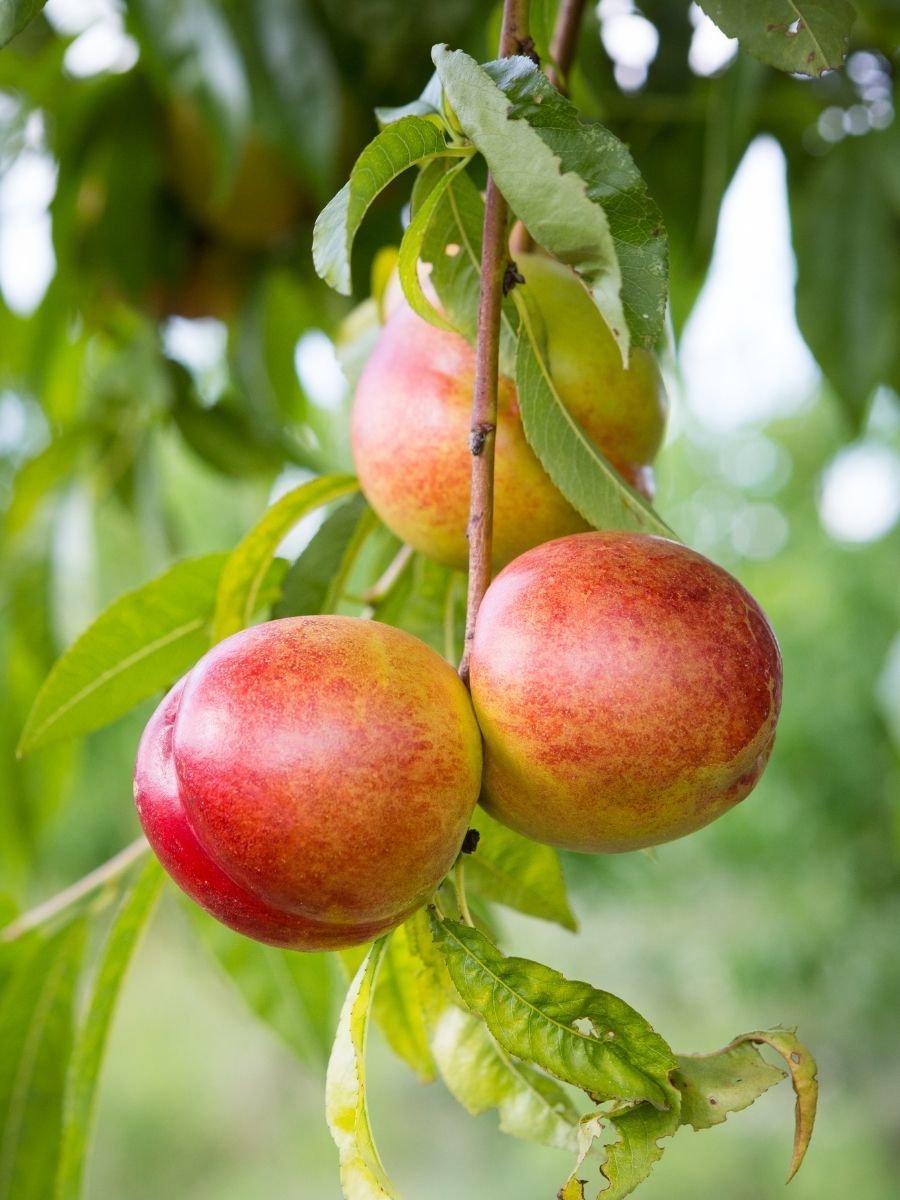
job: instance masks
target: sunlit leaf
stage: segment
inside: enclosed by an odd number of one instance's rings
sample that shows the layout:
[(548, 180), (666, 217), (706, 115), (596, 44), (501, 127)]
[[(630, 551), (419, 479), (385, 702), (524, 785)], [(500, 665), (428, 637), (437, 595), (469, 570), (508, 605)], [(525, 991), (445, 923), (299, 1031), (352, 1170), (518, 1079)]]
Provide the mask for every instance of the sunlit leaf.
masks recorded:
[(303, 516), (356, 490), (358, 484), (353, 476), (334, 475), (317, 478), (296, 487), (276, 501), (227, 558), (221, 573), (213, 623), (213, 640), (218, 641), (248, 626), (256, 610), (261, 587), (281, 541)]
[(373, 945), (351, 983), (342, 1011), (328, 1067), (326, 1082), (326, 1116), (330, 1131), (339, 1151), (341, 1181), (345, 1200), (397, 1200), (397, 1195), (386, 1175), (374, 1142), (368, 1116), (366, 1093), (365, 1054), (373, 991), (378, 968), (386, 944), (384, 938)]
[(748, 1107), (769, 1088), (784, 1078), (784, 1073), (766, 1062), (752, 1043), (738, 1041), (718, 1051), (703, 1055), (678, 1055), (678, 1066), (671, 1079), (682, 1095), (681, 1121), (697, 1130), (708, 1128), (725, 1121), (728, 1115)]
[(816, 76), (842, 65), (848, 51), (850, 32), (856, 14), (853, 6), (844, 0), (750, 0), (699, 0), (700, 6), (727, 36), (738, 38), (743, 48), (764, 62), (789, 73)]
[(609, 222), (603, 207), (588, 197), (585, 180), (573, 169), (563, 170), (558, 156), (526, 120), (515, 120), (507, 93), (538, 73), (535, 64), (525, 57), (513, 57), (496, 64), (493, 76), (462, 51), (436, 46), (432, 54), (445, 91), (467, 136), (484, 156), (498, 187), (516, 215), (522, 220), (536, 241), (559, 259), (575, 268), (584, 279), (621, 350), (623, 361), (627, 363), (630, 335), (621, 299), (622, 276)]
[(457, 989), (467, 1006), (484, 1018), (492, 1034), (508, 1053), (534, 1064), (563, 1081), (575, 1085), (596, 1099), (646, 1100), (663, 1109), (671, 1103), (668, 1073), (675, 1065), (675, 1059), (665, 1042), (636, 1011), (619, 998), (583, 982), (569, 980), (543, 964), (503, 955), (481, 932), (458, 922), (433, 919), (433, 929)]
[(162, 688), (170, 685), (206, 651), (217, 587), (227, 555), (212, 554), (180, 562), (153, 581), (116, 599), (58, 660), (38, 694), (22, 734), (19, 749), (21, 754), (61, 738), (83, 734), (108, 724)]
[(577, 923), (569, 906), (563, 874), (558, 854), (553, 848), (521, 836), (493, 819), (483, 809), (477, 808), (470, 822), (481, 833), (476, 851), (464, 858), (466, 879), (484, 898), (498, 902), (527, 914), (555, 922), (572, 931), (577, 930)]
[(519, 407), (526, 438), (555, 485), (590, 524), (599, 529), (629, 529), (671, 537), (675, 535), (638, 492), (628, 485), (571, 415), (555, 387), (546, 357), (540, 313), (526, 286), (514, 289), (513, 295), (521, 316), (516, 377)]
[(113, 1011), (127, 970), (140, 937), (153, 911), (166, 877), (158, 862), (152, 857), (127, 885), (100, 952), (100, 958), (89, 984), (85, 1011), (79, 1021), (68, 1067), (59, 1163), (55, 1200), (79, 1200), (89, 1137), (96, 1100), (97, 1084)]
[(338, 291), (349, 295), (351, 288), (350, 257), (356, 233), (372, 201), (396, 176), (415, 164), (439, 155), (450, 153), (441, 127), (429, 119), (419, 116), (408, 116), (386, 126), (367, 147), (356, 161), (347, 184), (335, 196), (317, 218), (313, 240), (313, 256), (316, 269), (320, 276)]

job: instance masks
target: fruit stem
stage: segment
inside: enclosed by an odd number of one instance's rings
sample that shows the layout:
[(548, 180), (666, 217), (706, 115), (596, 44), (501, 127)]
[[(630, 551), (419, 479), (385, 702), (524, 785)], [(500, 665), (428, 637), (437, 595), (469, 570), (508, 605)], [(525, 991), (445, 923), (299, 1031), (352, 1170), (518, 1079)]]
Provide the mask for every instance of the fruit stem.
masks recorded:
[(24, 914), (0, 930), (0, 943), (11, 941), (46, 922), (106, 883), (122, 874), (149, 851), (149, 845), (144, 837), (140, 837), (106, 862), (61, 892)]
[(411, 545), (403, 544), (383, 573), (367, 591), (363, 593), (361, 598), (367, 609), (362, 615), (370, 617), (374, 615), (375, 607), (388, 596), (399, 580), (413, 556), (414, 551)]
[[(469, 523), (467, 531), (469, 542), (469, 567), (467, 609), (464, 648), (458, 674), (468, 684), (469, 661), (478, 609), (491, 579), (494, 476), (494, 456), (497, 415), (500, 327), (504, 277), (508, 263), (506, 203), (489, 173), (486, 194), (478, 317), (474, 390), (470, 430), (472, 464)], [(498, 57), (510, 57), (528, 48), (528, 0), (505, 0)]]
[(460, 914), (464, 923), (474, 928), (475, 924), (467, 903), (465, 880), (465, 864), (464, 859), (461, 855), (455, 865), (453, 874), (455, 891)]
[(573, 63), (586, 0), (562, 0), (553, 33), (550, 48), (551, 62), (547, 70), (548, 78), (555, 88), (564, 95), (568, 95), (568, 76)]

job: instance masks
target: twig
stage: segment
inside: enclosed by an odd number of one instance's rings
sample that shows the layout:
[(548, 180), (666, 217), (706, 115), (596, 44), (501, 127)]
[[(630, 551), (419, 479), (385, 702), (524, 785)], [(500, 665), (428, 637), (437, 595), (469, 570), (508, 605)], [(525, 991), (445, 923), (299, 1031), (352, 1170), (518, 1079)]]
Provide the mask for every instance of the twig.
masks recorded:
[[(470, 430), (470, 448), (472, 455), (471, 495), (468, 529), (469, 547), (469, 575), (464, 650), (458, 673), (467, 684), (469, 661), (478, 609), (491, 579), (494, 469), (494, 456), (497, 415), (499, 346), (503, 281), (508, 261), (506, 239), (507, 205), (489, 174), (486, 195), (478, 318), (475, 381)], [(500, 58), (522, 52), (528, 41), (526, 0), (505, 0), (499, 51)]]
[(151, 848), (144, 837), (140, 837), (102, 865), (56, 895), (19, 917), (0, 931), (0, 942), (9, 942), (44, 923), (104, 884), (122, 874)]
[(553, 33), (550, 48), (551, 62), (547, 70), (548, 78), (555, 88), (564, 95), (568, 95), (568, 78), (574, 59), (585, 4), (585, 0), (562, 0)]

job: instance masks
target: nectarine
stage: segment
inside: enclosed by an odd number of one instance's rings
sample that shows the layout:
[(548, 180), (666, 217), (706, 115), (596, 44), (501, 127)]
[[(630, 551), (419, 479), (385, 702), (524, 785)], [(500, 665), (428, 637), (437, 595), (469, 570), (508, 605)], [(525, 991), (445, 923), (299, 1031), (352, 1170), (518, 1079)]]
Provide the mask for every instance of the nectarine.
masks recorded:
[(138, 750), (134, 793), (142, 825), (162, 864), (186, 893), (224, 923), (261, 941), (304, 950), (328, 949), (365, 942), (398, 924), (429, 898), (458, 855), (480, 787), (481, 741), (467, 692), (451, 667), (424, 643), (404, 632), (375, 622), (341, 616), (312, 616), (270, 622), (238, 633), (210, 651), (165, 698), (147, 727)]
[(558, 539), (527, 552), (507, 566), (490, 585), (478, 613), (470, 665), (471, 694), (485, 743), (482, 804), (495, 818), (533, 839), (585, 853), (625, 851), (676, 839), (709, 823), (746, 796), (760, 777), (772, 748), (781, 697), (782, 671), (778, 644), (762, 610), (736, 579), (701, 555), (668, 539), (624, 532), (591, 532)]
[[(471, 459), (468, 446), (475, 352), (461, 336), (430, 326), (403, 301), (392, 312), (359, 379), (354, 399), (351, 430), (353, 456), (363, 491), (374, 509), (393, 532), (431, 558), (460, 569), (466, 566)], [(652, 493), (652, 463), (664, 433), (667, 396), (653, 355), (635, 348), (627, 371), (623, 369), (618, 348), (588, 292), (572, 271), (556, 261), (534, 254), (519, 255), (517, 262), (542, 316), (550, 374), (566, 407), (620, 473), (648, 496)], [(497, 567), (539, 543), (589, 527), (558, 491), (525, 440), (513, 381), (501, 377), (496, 445), (493, 557)]]

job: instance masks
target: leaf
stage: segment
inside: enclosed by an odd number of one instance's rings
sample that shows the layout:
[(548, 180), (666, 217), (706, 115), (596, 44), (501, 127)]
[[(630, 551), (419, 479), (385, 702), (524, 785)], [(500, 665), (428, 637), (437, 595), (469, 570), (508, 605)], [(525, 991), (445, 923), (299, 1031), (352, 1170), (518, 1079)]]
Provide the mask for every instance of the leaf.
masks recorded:
[(256, 610), (261, 586), (281, 541), (300, 519), (308, 513), (358, 489), (355, 478), (347, 475), (329, 475), (310, 480), (291, 490), (272, 505), (257, 524), (242, 540), (229, 556), (222, 570), (216, 601), (213, 625), (213, 641), (217, 642), (248, 626)]
[(318, 613), (328, 611), (328, 600), (334, 578), (338, 575), (362, 520), (370, 510), (363, 496), (358, 494), (332, 512), (288, 571), (283, 582), (281, 599), (274, 605), (273, 616), (277, 618)]
[(590, 524), (599, 529), (631, 529), (672, 538), (676, 536), (639, 493), (628, 485), (573, 418), (555, 388), (545, 354), (540, 313), (525, 288), (515, 288), (513, 293), (521, 318), (521, 330), (518, 345), (516, 384), (523, 427), (527, 440), (555, 485)]
[(750, 0), (698, 0), (700, 6), (727, 36), (738, 38), (743, 49), (768, 64), (789, 73), (816, 76), (843, 65), (849, 46), (850, 32), (856, 13), (852, 5), (844, 0)]
[(671, 1079), (682, 1095), (681, 1123), (692, 1125), (695, 1130), (706, 1129), (725, 1121), (728, 1115), (748, 1107), (769, 1088), (784, 1078), (784, 1073), (766, 1062), (752, 1043), (738, 1041), (718, 1051), (704, 1055), (678, 1055), (679, 1065)]
[[(431, 265), (430, 280), (453, 327), (474, 346), (476, 339), (484, 213), (484, 201), (477, 187), (466, 172), (453, 174), (429, 223), (419, 253), (420, 260)], [(518, 316), (511, 299), (505, 298), (501, 310), (500, 371), (508, 376), (514, 375)], [(413, 192), (414, 208), (418, 190), (426, 190), (437, 171), (447, 170), (446, 163), (433, 163), (424, 169)], [(456, 253), (447, 253), (447, 247), (457, 247)]]
[(313, 239), (313, 257), (317, 274), (338, 291), (349, 295), (351, 290), (350, 257), (355, 235), (371, 202), (391, 181), (408, 168), (435, 156), (459, 152), (449, 150), (441, 128), (431, 120), (420, 116), (406, 116), (384, 128), (359, 156), (351, 172), (349, 180), (322, 211), (315, 224)]
[(622, 353), (623, 362), (627, 364), (630, 338), (621, 299), (622, 275), (605, 209), (588, 197), (584, 180), (574, 171), (565, 169), (549, 146), (527, 121), (513, 119), (507, 92), (521, 86), (537, 73), (537, 67), (526, 57), (511, 57), (493, 65), (491, 75), (464, 52), (437, 46), (432, 55), (447, 96), (467, 136), (486, 159), (492, 175), (503, 196), (537, 242), (563, 262), (575, 268), (587, 284)]
[(73, 1038), (73, 1002), (86, 939), (86, 922), (79, 918), (49, 937), (35, 933), (15, 944), (16, 962), (0, 1004), (0, 1200), (44, 1200), (53, 1195), (57, 1147), (62, 1129), (64, 1091)]
[(443, 1080), (456, 1099), (474, 1116), (493, 1108), (498, 1110), (500, 1130), (510, 1135), (563, 1149), (573, 1150), (578, 1113), (567, 1094), (555, 1081), (509, 1056), (494, 1040), (481, 1018), (448, 1004), (436, 1023), (431, 1040), (432, 1049)]
[(373, 989), (380, 961), (386, 946), (385, 938), (373, 944), (352, 982), (342, 1010), (326, 1077), (326, 1116), (330, 1132), (339, 1150), (341, 1183), (345, 1200), (397, 1200), (397, 1194), (387, 1178), (373, 1139), (368, 1116), (365, 1086), (365, 1052)]
[(375, 114), (380, 126), (385, 126), (410, 115), (442, 118), (441, 104), (442, 98), (442, 89), (437, 74), (433, 73), (419, 97), (410, 103), (397, 107), (376, 107)]
[(61, 738), (84, 734), (108, 724), (176, 679), (198, 659), (209, 647), (209, 630), (218, 581), (227, 556), (216, 553), (182, 561), (146, 585), (124, 594), (105, 610), (56, 662), (35, 700), (21, 737), (18, 753), (23, 754)]
[(27, 26), (42, 10), (47, 0), (0, 0), (0, 47), (4, 46)]
[(429, 186), (417, 189), (422, 197), (414, 206), (413, 216), (401, 242), (398, 260), (399, 279), (407, 302), (418, 315), (437, 328), (454, 331), (455, 327), (433, 305), (423, 290), (419, 274), (419, 262), (430, 225), (447, 190), (456, 175), (466, 166), (465, 162), (448, 165), (442, 160), (429, 164), (420, 175), (419, 182), (427, 180)]
[(59, 1163), (55, 1200), (79, 1200), (86, 1155), (95, 1104), (98, 1079), (112, 1015), (127, 970), (141, 934), (151, 916), (166, 877), (158, 862), (152, 857), (126, 888), (102, 948), (98, 965), (90, 982), (87, 1008), (78, 1026), (68, 1066)]
[(847, 138), (808, 168), (790, 187), (793, 238), (797, 259), (796, 310), (800, 330), (845, 409), (854, 429), (861, 429), (874, 388), (900, 373), (900, 345), (896, 336), (900, 313), (900, 240), (895, 213), (883, 171), (897, 157), (896, 143), (885, 132), (873, 132), (862, 138)]
[(332, 1037), (336, 976), (330, 955), (322, 953), (297, 953), (262, 944), (235, 933), (210, 917), (194, 904), (187, 904), (187, 908), (197, 933), (240, 993), (248, 1007), (284, 1041), (301, 1061), (317, 1065), (326, 1061)]
[(587, 1092), (594, 1099), (646, 1100), (660, 1108), (669, 1107), (671, 1090), (666, 1077), (676, 1064), (670, 1048), (638, 1013), (619, 998), (582, 982), (569, 980), (546, 965), (519, 958), (507, 958), (477, 930), (453, 921), (432, 919), (433, 932), (461, 997), (470, 1010), (481, 1015), (504, 1050)]
[(554, 849), (521, 836), (495, 820), (479, 807), (471, 819), (471, 825), (481, 833), (476, 851), (464, 858), (466, 878), (485, 899), (501, 903), (526, 914), (555, 922), (573, 932), (577, 930), (577, 922), (569, 907), (565, 883), (559, 856)]
[(558, 160), (558, 170), (578, 177), (588, 198), (605, 212), (621, 273), (621, 302), (633, 343), (650, 348), (659, 338), (664, 326), (667, 292), (667, 244), (662, 215), (625, 144), (601, 124), (582, 122), (577, 108), (555, 89), (543, 73), (534, 67), (529, 71), (509, 71), (503, 61), (486, 65), (485, 70), (510, 101), (509, 119), (527, 123)]
[(792, 1156), (787, 1181), (792, 1179), (801, 1165), (811, 1138), (815, 1120), (818, 1096), (817, 1064), (809, 1050), (798, 1040), (793, 1030), (773, 1029), (745, 1034), (734, 1040), (726, 1050), (747, 1042), (757, 1045), (765, 1043), (783, 1058), (788, 1069), (795, 1094), (795, 1131)]
[[(382, 958), (374, 994), (373, 1013), (376, 1023), (393, 1051), (411, 1067), (423, 1082), (431, 1082), (435, 1076), (435, 1068), (429, 1045), (422, 997), (420, 993), (420, 978), (423, 966), (411, 943), (406, 925), (401, 925), (389, 935), (387, 946)], [(341, 958), (350, 970), (355, 970), (365, 955), (366, 947), (356, 947), (341, 953)]]
[(634, 1191), (649, 1175), (653, 1167), (661, 1157), (664, 1149), (657, 1144), (660, 1138), (672, 1136), (676, 1132), (679, 1121), (678, 1105), (676, 1101), (669, 1111), (661, 1111), (644, 1103), (609, 1119), (618, 1136), (608, 1147), (605, 1161), (601, 1167), (601, 1173), (610, 1186), (600, 1193), (604, 1200), (618, 1200)]

